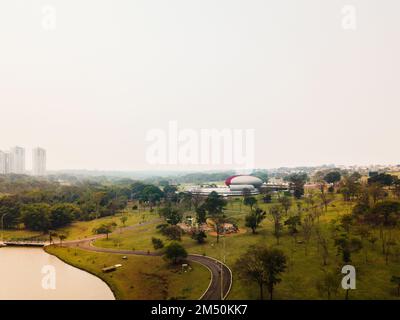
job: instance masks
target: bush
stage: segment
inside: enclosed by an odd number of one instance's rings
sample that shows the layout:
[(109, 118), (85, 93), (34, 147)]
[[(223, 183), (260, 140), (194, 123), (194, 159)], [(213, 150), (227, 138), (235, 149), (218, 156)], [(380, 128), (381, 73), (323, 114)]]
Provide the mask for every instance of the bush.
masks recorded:
[(162, 240), (158, 238), (152, 237), (152, 243), (155, 250), (156, 250), (160, 249), (164, 247), (164, 244)]
[(192, 237), (192, 239), (196, 240), (199, 244), (203, 244), (205, 241), (205, 239), (207, 236), (205, 232), (201, 230), (196, 230), (198, 231), (193, 232)]

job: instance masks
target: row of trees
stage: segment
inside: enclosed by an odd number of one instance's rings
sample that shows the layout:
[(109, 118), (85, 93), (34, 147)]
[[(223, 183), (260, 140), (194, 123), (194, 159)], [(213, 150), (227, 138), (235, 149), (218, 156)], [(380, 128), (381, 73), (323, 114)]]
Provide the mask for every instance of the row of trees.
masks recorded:
[(89, 220), (105, 216), (113, 215), (118, 211), (126, 207), (127, 202), (131, 196), (131, 191), (130, 186), (114, 185), (103, 185), (98, 183), (88, 182), (78, 182), (74, 185), (62, 185), (56, 182), (24, 176), (13, 176), (12, 180), (19, 188), (10, 186), (9, 177), (6, 179), (3, 175), (0, 181), (0, 188), (8, 192), (0, 196), (0, 216), (4, 218), (4, 228), (9, 229), (18, 228), (22, 222), (27, 229), (38, 231), (45, 231), (52, 228), (58, 228), (66, 225), (75, 220)]

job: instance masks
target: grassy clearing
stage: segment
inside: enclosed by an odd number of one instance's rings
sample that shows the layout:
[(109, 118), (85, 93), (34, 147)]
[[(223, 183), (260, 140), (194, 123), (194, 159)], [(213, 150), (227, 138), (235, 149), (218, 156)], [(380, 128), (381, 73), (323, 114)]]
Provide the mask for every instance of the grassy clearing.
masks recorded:
[[(196, 263), (191, 263), (192, 270), (187, 272), (182, 272), (179, 266), (173, 267), (166, 262), (160, 257), (135, 256), (129, 255), (127, 259), (122, 259), (123, 255), (82, 251), (84, 250), (73, 248), (67, 248), (56, 246), (45, 247), (47, 252), (55, 255), (61, 259), (72, 265), (90, 272), (104, 280), (110, 287), (114, 293), (117, 299), (141, 300), (190, 299), (198, 299), (207, 288), (210, 280), (210, 273), (206, 268)], [(123, 266), (112, 273), (104, 273), (100, 270), (106, 266), (114, 265), (119, 263)]]
[(93, 235), (93, 229), (98, 227), (102, 224), (113, 223), (113, 222), (117, 224), (117, 229), (124, 226), (121, 220), (122, 215), (127, 217), (127, 221), (125, 222), (125, 226), (135, 225), (139, 223), (148, 221), (159, 216), (154, 213), (146, 212), (143, 211), (141, 212), (127, 210), (117, 214), (113, 216), (105, 217), (99, 219), (88, 221), (80, 221), (72, 223), (71, 225), (65, 228), (58, 230), (58, 232), (63, 232), (67, 234), (67, 240), (81, 239), (89, 237)]

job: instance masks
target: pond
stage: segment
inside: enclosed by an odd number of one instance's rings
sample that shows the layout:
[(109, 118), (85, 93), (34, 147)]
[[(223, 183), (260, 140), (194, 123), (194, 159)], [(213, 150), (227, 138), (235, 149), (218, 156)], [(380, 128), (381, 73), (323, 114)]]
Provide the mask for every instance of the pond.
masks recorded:
[(97, 277), (91, 274), (71, 266), (65, 263), (56, 257), (48, 254), (41, 248), (9, 247), (2, 247), (0, 251), (0, 300), (25, 300), (29, 299), (34, 300), (111, 300), (115, 299), (113, 294), (107, 284)]

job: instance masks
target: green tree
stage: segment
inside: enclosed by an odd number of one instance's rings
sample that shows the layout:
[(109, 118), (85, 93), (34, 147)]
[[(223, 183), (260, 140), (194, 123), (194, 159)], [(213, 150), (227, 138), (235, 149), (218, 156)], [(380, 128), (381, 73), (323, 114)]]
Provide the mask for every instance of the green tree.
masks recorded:
[(253, 211), (253, 206), (256, 205), (257, 201), (258, 200), (254, 197), (248, 196), (250, 197), (245, 197), (243, 201), (244, 205), (249, 206), (251, 211), (252, 209)]
[(123, 225), (124, 227), (126, 223), (128, 219), (129, 218), (125, 215), (124, 215), (120, 217), (120, 220)]
[(206, 233), (202, 230), (195, 230), (192, 234), (192, 239), (196, 240), (198, 242), (196, 243), (202, 244), (206, 241), (205, 240), (207, 237)]
[(167, 225), (167, 226), (161, 229), (161, 233), (169, 239), (172, 240), (180, 241), (181, 239), (182, 234), (182, 230), (179, 226), (173, 225)]
[(219, 238), (222, 227), (222, 226), (226, 220), (226, 218), (224, 214), (224, 210), (227, 204), (226, 200), (224, 200), (219, 194), (214, 191), (208, 195), (203, 205), (205, 210), (206, 211), (208, 216), (212, 219), (215, 224), (215, 230), (217, 234), (217, 243), (219, 242)]
[(286, 215), (287, 215), (288, 212), (292, 204), (292, 203), (291, 199), (287, 196), (284, 196), (280, 198), (279, 201), (281, 205), (284, 210)]
[(109, 235), (113, 230), (116, 225), (115, 223), (108, 223), (106, 224), (102, 224), (98, 227), (93, 229), (93, 233), (98, 234), (105, 234), (107, 240), (109, 239)]
[(266, 212), (259, 208), (254, 209), (256, 210), (251, 210), (251, 211), (245, 218), (245, 226), (252, 229), (252, 233), (255, 234), (258, 227), (260, 223), (264, 220), (266, 216)]
[(15, 228), (18, 224), (20, 219), (20, 215), (21, 203), (18, 196), (16, 195), (11, 195), (1, 196), (0, 194), (0, 220), (3, 215), (4, 215), (4, 228), (6, 229), (11, 228)]
[(308, 175), (305, 173), (294, 173), (285, 178), (285, 179), (289, 181), (294, 192), (294, 195), (296, 199), (300, 199), (304, 194), (304, 186), (308, 179)]
[(43, 203), (39, 203), (35, 204), (31, 204), (22, 206), (21, 211), (22, 220), (26, 228), (33, 231), (40, 231), (44, 232), (48, 231), (51, 225), (50, 218), (50, 205)]
[(184, 247), (180, 244), (176, 242), (171, 242), (165, 249), (165, 253), (164, 255), (166, 259), (170, 261), (174, 264), (176, 264), (183, 259), (184, 259), (188, 256), (187, 252)]
[(335, 246), (336, 246), (338, 250), (338, 254), (341, 254), (342, 258), (343, 263), (350, 263), (351, 261), (351, 254), (360, 251), (362, 248), (362, 242), (360, 239), (356, 238), (350, 238), (346, 235), (343, 235), (335, 239)]
[(279, 244), (279, 240), (282, 234), (283, 230), (282, 220), (283, 216), (281, 207), (279, 205), (275, 205), (270, 207), (269, 212), (271, 216), (273, 223), (274, 227), (273, 234), (275, 237), (277, 241), (278, 246)]
[(334, 271), (326, 271), (324, 270), (323, 276), (319, 279), (317, 280), (316, 287), (320, 295), (322, 296), (326, 295), (328, 299), (329, 300), (330, 300), (332, 295), (336, 295), (338, 292), (340, 281), (340, 275), (336, 274), (338, 273)]
[(202, 205), (201, 205), (196, 208), (196, 219), (198, 224), (202, 224), (206, 222), (206, 218), (207, 214), (205, 207)]
[(340, 181), (341, 179), (341, 173), (338, 171), (333, 171), (326, 174), (323, 179), (329, 184), (334, 184)]
[(167, 206), (161, 209), (160, 210), (161, 217), (162, 215), (170, 225), (175, 225), (181, 222), (182, 220), (182, 214), (178, 209), (174, 208), (170, 205), (167, 205)]
[(51, 207), (50, 214), (50, 219), (51, 227), (55, 229), (63, 227), (69, 225), (75, 218), (81, 214), (81, 211), (79, 207), (73, 204), (65, 203), (59, 203), (61, 204), (56, 204)]
[(301, 220), (299, 215), (295, 215), (297, 216), (292, 216), (287, 219), (284, 223), (288, 228), (289, 229), (289, 233), (294, 239), (296, 242), (296, 237), (299, 232), (298, 227), (299, 226), (301, 225)]
[(397, 296), (399, 296), (400, 298), (400, 276), (392, 276), (391, 281), (392, 283), (396, 284), (397, 288)]
[(286, 258), (282, 251), (275, 249), (269, 249), (265, 247), (257, 246), (251, 246), (236, 262), (234, 267), (239, 278), (245, 281), (255, 282), (259, 285), (260, 299), (262, 300), (264, 296), (264, 286), (266, 286), (270, 295), (270, 299), (273, 300), (273, 294), (274, 286), (282, 280), (278, 276), (286, 270)]

